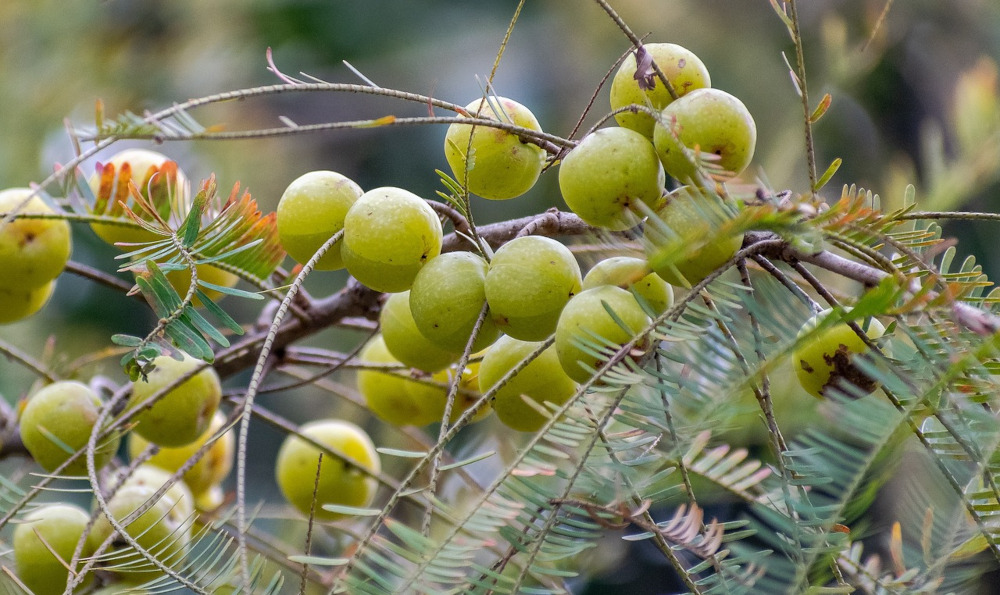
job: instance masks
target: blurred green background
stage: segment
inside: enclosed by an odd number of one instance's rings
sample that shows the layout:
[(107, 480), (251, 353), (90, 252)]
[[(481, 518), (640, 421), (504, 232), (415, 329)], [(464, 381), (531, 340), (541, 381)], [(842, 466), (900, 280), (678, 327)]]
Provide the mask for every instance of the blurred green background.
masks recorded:
[[(377, 84), (465, 104), (480, 94), (517, 1), (498, 1), (184, 0), (2, 0), (0, 12), (0, 189), (40, 181), (74, 154), (64, 123), (84, 128), (93, 124), (96, 101), (102, 101), (107, 115), (155, 110), (192, 97), (279, 82), (266, 68), (265, 51), (270, 46), (280, 69), (296, 77), (300, 71), (330, 82), (360, 82), (342, 63), (346, 60)], [(999, 210), (997, 171), (1000, 164), (1000, 104), (997, 99), (997, 61), (1000, 56), (1000, 4), (993, 0), (910, 0), (896, 2), (878, 27), (886, 0), (802, 2), (801, 14), (812, 103), (830, 92), (833, 106), (815, 128), (819, 170), (839, 156), (844, 164), (824, 192), (834, 200), (843, 184), (859, 184), (897, 207), (907, 183), (915, 184), (920, 208)], [(611, 3), (640, 36), (683, 44), (701, 57), (711, 71), (713, 85), (741, 97), (756, 119), (760, 137), (748, 181), (757, 177), (775, 190), (807, 188), (801, 108), (782, 56), (795, 60), (789, 37), (766, 0), (620, 0)], [(447, 169), (441, 150), (443, 127), (373, 129), (229, 142), (171, 142), (156, 148), (174, 158), (193, 180), (216, 174), (223, 189), (238, 181), (270, 212), (289, 181), (312, 169), (333, 169), (354, 178), (364, 189), (386, 185), (404, 186), (428, 198), (440, 187), (435, 168)], [(595, 3), (582, 0), (531, 0), (526, 4), (494, 81), (497, 92), (530, 106), (547, 132), (568, 134), (628, 41)], [(112, 333), (144, 334), (154, 321), (145, 305), (65, 274), (51, 303), (36, 317), (0, 328), (0, 338), (57, 367), (107, 347)], [(278, 126), (280, 115), (302, 124), (397, 115), (425, 115), (424, 107), (349, 94), (286, 94), (223, 104), (191, 113), (203, 124), (237, 130)], [(478, 220), (485, 223), (562, 205), (551, 172), (527, 195), (515, 201), (476, 203)], [(992, 276), (1000, 275), (1000, 258), (994, 226), (948, 224), (945, 234), (961, 237), (960, 253), (975, 254)], [(86, 226), (75, 226), (74, 259), (113, 272), (115, 250), (102, 244)], [(0, 360), (0, 391), (12, 402), (27, 393), (34, 379), (20, 366)], [(299, 422), (309, 408), (278, 395), (266, 403)], [(309, 288), (319, 295), (337, 289), (342, 274), (311, 278)], [(230, 298), (226, 303), (242, 321), (253, 320), (258, 306)], [(122, 380), (113, 356), (83, 369)], [(607, 110), (607, 88), (600, 90), (586, 124), (596, 122)], [(330, 332), (314, 340), (326, 346), (342, 346), (356, 338)], [(607, 584), (629, 584), (635, 595), (654, 592), (629, 583), (630, 565)], [(278, 436), (261, 429), (260, 447), (267, 454)], [(264, 468), (272, 464), (268, 454), (253, 459)], [(150, 143), (115, 144), (112, 151)]]

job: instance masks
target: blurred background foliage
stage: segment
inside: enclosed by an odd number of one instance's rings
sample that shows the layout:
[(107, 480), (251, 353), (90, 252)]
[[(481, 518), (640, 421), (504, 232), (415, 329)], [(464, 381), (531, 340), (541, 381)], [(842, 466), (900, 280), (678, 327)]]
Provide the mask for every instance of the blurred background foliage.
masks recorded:
[[(463, 105), (480, 94), (517, 1), (403, 0), (170, 0), (2, 0), (0, 12), (0, 187), (23, 186), (42, 179), (74, 153), (63, 122), (92, 126), (96, 101), (103, 101), (107, 115), (156, 109), (197, 96), (279, 82), (266, 68), (265, 50), (272, 47), (277, 65), (288, 74), (303, 72), (330, 82), (360, 82), (342, 62), (346, 60), (378, 85), (432, 95)], [(801, 14), (812, 102), (830, 92), (833, 106), (815, 130), (820, 170), (839, 156), (844, 163), (824, 193), (836, 199), (843, 184), (856, 184), (882, 194), (884, 204), (899, 207), (906, 184), (915, 184), (919, 208), (1000, 211), (1000, 109), (997, 62), (1000, 57), (1000, 4), (994, 0), (909, 0), (893, 3), (885, 15), (886, 0), (838, 0), (802, 3)], [(752, 174), (774, 189), (807, 189), (801, 109), (782, 55), (794, 62), (792, 42), (766, 0), (619, 0), (612, 3), (638, 34), (684, 45), (699, 55), (711, 71), (713, 85), (741, 97), (757, 121), (759, 138)], [(430, 198), (440, 186), (435, 168), (447, 169), (441, 149), (443, 127), (373, 129), (244, 141), (170, 143), (160, 147), (196, 181), (215, 173), (224, 189), (238, 180), (270, 212), (287, 183), (310, 169), (333, 169), (353, 178), (365, 188), (398, 184)], [(584, 0), (528, 0), (494, 81), (496, 91), (531, 106), (546, 132), (568, 135), (607, 71), (630, 45), (597, 5)], [(52, 302), (36, 317), (0, 328), (0, 337), (58, 368), (108, 348), (111, 333), (145, 333), (154, 321), (146, 305), (66, 274)], [(300, 124), (426, 113), (421, 107), (361, 95), (287, 94), (218, 105), (192, 113), (202, 123), (237, 130), (277, 126), (282, 115)], [(551, 172), (526, 196), (515, 201), (477, 203), (479, 222), (530, 214), (561, 203)], [(961, 237), (960, 254), (975, 254), (993, 278), (1000, 274), (995, 225), (949, 223), (944, 234)], [(113, 272), (115, 250), (102, 244), (86, 226), (76, 225), (74, 259)], [(19, 366), (0, 360), (0, 390), (11, 402), (27, 394), (34, 379)], [(268, 396), (267, 405), (302, 422), (305, 398), (329, 403), (326, 394), (306, 392), (289, 405), (284, 394)], [(278, 434), (262, 428), (255, 443), (266, 455), (249, 459), (268, 471)], [(80, 374), (106, 374), (120, 382), (117, 357), (95, 358)], [(612, 582), (645, 594), (631, 576), (642, 564), (641, 549), (635, 563), (620, 567)], [(307, 287), (319, 296), (338, 288), (342, 273), (311, 278)], [(358, 337), (332, 330), (312, 339), (325, 346), (348, 345)], [(230, 298), (226, 303), (240, 320), (253, 320), (256, 305)], [(603, 88), (585, 122), (589, 127), (607, 111), (607, 90)], [(340, 407), (337, 414), (364, 422), (363, 411)], [(810, 398), (792, 395), (796, 407), (813, 408)]]

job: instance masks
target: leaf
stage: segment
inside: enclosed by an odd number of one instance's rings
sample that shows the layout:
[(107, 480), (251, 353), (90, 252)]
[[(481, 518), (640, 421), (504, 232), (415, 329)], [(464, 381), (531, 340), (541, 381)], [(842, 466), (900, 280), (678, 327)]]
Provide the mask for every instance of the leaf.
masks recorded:
[(143, 339), (134, 336), (122, 334), (116, 334), (111, 337), (112, 342), (118, 345), (129, 347), (137, 347), (143, 343)]
[(832, 96), (827, 92), (820, 101), (813, 113), (810, 116), (810, 122), (815, 123), (820, 120), (829, 108), (832, 102)]
[(842, 163), (842, 159), (838, 157), (831, 162), (827, 169), (817, 181), (813, 187), (813, 192), (817, 192), (824, 187), (839, 169)]

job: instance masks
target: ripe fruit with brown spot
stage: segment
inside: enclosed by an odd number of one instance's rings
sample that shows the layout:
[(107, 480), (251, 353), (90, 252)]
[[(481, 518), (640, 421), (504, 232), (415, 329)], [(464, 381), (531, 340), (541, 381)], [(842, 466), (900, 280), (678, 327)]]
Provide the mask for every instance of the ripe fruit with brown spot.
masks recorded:
[(51, 218), (26, 218), (25, 215), (52, 215), (56, 212), (29, 188), (12, 188), (0, 192), (0, 213), (6, 214), (16, 212), (20, 215), (0, 228), (0, 289), (4, 289), (23, 292), (45, 286), (58, 277), (64, 269), (71, 253), (71, 233), (68, 221)]

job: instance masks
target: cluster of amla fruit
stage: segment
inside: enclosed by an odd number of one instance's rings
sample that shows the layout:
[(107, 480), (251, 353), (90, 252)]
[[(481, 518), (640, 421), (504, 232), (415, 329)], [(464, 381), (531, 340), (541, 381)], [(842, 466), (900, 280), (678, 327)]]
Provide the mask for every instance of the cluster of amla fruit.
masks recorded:
[[(106, 487), (106, 505), (114, 524), (96, 505), (91, 513), (71, 503), (44, 504), (30, 511), (14, 531), (14, 553), (18, 577), (37, 594), (62, 593), (71, 567), (72, 555), (78, 542), (83, 544), (77, 562), (94, 554), (104, 541), (110, 541), (97, 565), (122, 583), (141, 583), (161, 575), (163, 571), (133, 548), (127, 539), (111, 537), (124, 520), (150, 501), (150, 508), (122, 528), (128, 536), (165, 565), (175, 565), (186, 556), (191, 545), (197, 510), (213, 510), (223, 502), (222, 484), (233, 466), (234, 436), (226, 427), (226, 417), (218, 408), (221, 398), (221, 382), (211, 366), (188, 356), (155, 358), (155, 366), (145, 378), (134, 381), (124, 412), (132, 416), (127, 426), (128, 450), (132, 458), (144, 457), (144, 462), (132, 471), (98, 475), (111, 478)], [(94, 470), (121, 466), (113, 463), (124, 431), (107, 428), (114, 418), (106, 415), (107, 425), (95, 428), (106, 405), (95, 390), (80, 381), (62, 380), (41, 387), (21, 403), (18, 422), (21, 440), (31, 457), (44, 471), (70, 477), (87, 475), (87, 447), (93, 433), (98, 435), (92, 455)], [(154, 494), (201, 450), (203, 454), (159, 498)], [(151, 444), (158, 447), (151, 457), (147, 451)], [(96, 519), (89, 531), (85, 533), (91, 518)]]
[[(358, 386), (373, 413), (393, 424), (421, 425), (442, 420), (449, 384), (458, 383), (452, 418), (460, 414), (554, 333), (556, 342), (497, 392), (491, 404), (502, 422), (517, 430), (536, 431), (546, 420), (541, 403), (559, 406), (606, 361), (586, 345), (596, 339), (608, 348), (627, 344), (672, 303), (672, 284), (690, 286), (729, 260), (743, 242), (741, 233), (724, 237), (705, 229), (730, 216), (735, 207), (714, 193), (686, 188), (666, 194), (666, 174), (688, 183), (695, 179), (700, 154), (718, 176), (735, 176), (748, 166), (753, 154), (757, 129), (740, 100), (710, 87), (708, 71), (694, 54), (673, 44), (648, 44), (642, 52), (658, 63), (679, 97), (675, 101), (662, 82), (646, 73), (648, 60), (626, 60), (614, 81), (610, 95), (620, 126), (592, 131), (561, 159), (558, 182), (567, 206), (589, 225), (614, 231), (634, 228), (648, 218), (659, 223), (647, 225), (647, 255), (615, 257), (597, 264), (584, 280), (574, 254), (561, 242), (541, 236), (516, 237), (489, 255), (470, 251), (442, 254), (442, 221), (427, 200), (399, 187), (383, 187), (365, 191), (347, 176), (331, 171), (311, 171), (291, 182), (276, 208), (279, 237), (289, 255), (304, 264), (337, 233), (343, 234), (314, 265), (317, 270), (345, 269), (364, 286), (389, 294), (380, 317), (381, 332), (362, 350), (360, 359), (370, 366), (358, 374)], [(528, 134), (542, 129), (530, 110), (514, 100), (490, 95), (469, 103), (459, 115), (478, 122), (449, 125), (443, 150), (456, 180), (471, 193), (493, 201), (521, 196), (536, 184), (548, 155)], [(466, 349), (484, 306), (489, 310), (470, 346), (474, 362), (460, 371), (453, 366)], [(673, 257), (682, 248), (685, 258)]]

